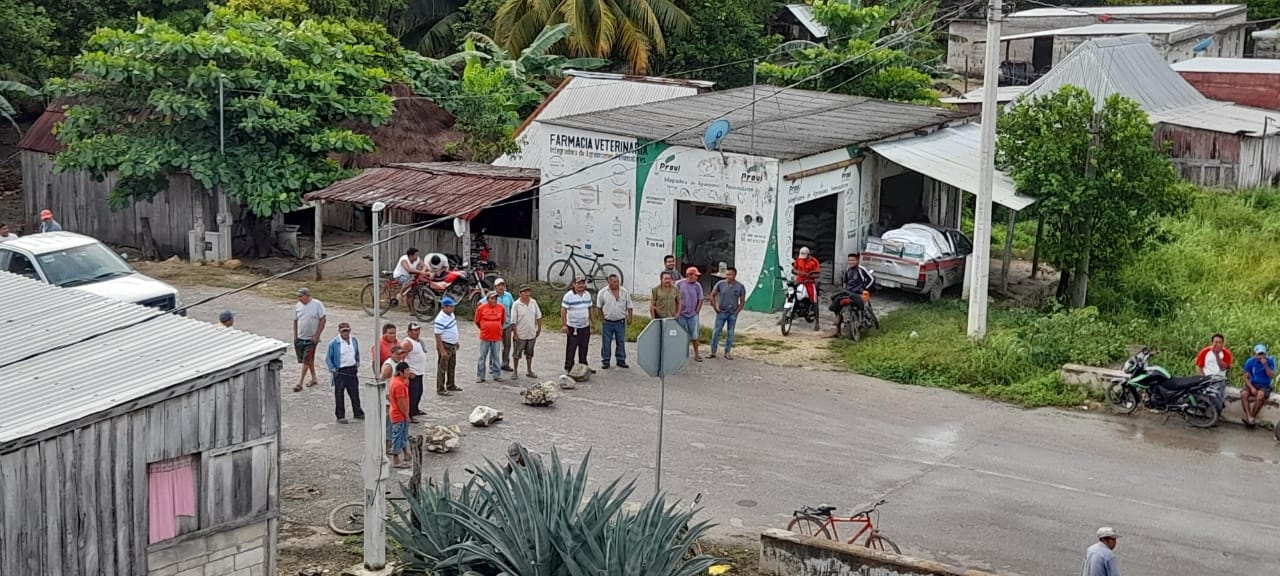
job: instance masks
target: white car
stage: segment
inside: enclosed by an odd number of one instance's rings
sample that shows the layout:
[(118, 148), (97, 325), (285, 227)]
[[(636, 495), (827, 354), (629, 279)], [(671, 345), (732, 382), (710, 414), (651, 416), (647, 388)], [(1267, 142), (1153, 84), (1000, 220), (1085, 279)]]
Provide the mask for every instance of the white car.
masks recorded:
[(94, 238), (70, 232), (60, 231), (30, 235), (0, 243), (0, 269), (65, 288), (79, 290), (108, 298), (170, 311), (180, 307), (178, 291), (169, 284), (153, 279), (133, 270), (122, 257)]

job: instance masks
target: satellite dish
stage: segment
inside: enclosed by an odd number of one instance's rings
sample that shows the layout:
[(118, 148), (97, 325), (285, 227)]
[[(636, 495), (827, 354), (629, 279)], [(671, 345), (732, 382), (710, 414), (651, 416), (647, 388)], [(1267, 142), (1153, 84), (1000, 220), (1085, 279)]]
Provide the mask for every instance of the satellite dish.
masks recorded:
[(709, 125), (704, 133), (704, 147), (709, 151), (713, 151), (719, 148), (722, 141), (726, 138), (730, 131), (730, 123), (725, 119), (717, 119)]
[(1209, 49), (1213, 42), (1213, 37), (1212, 36), (1202, 40), (1196, 44), (1193, 48), (1193, 53), (1203, 53)]
[(468, 225), (467, 221), (460, 218), (454, 218), (453, 223), (453, 229), (456, 236), (460, 238), (463, 237), (466, 232)]

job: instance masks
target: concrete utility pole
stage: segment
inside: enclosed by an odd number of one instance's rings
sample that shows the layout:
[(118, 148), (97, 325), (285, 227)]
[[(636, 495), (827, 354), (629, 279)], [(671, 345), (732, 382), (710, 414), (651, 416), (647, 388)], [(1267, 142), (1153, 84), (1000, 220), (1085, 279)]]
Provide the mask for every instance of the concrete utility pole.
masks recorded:
[[(230, 211), (230, 202), (225, 190), (220, 183), (217, 190), (218, 206), (218, 212), (216, 219), (218, 226), (218, 245), (216, 251), (220, 260), (227, 260), (232, 258), (232, 236), (233, 218)], [(219, 156), (225, 156), (225, 76), (219, 76)], [(198, 240), (203, 243), (203, 237)]]
[(973, 250), (967, 266), (972, 269), (968, 313), (968, 334), (972, 338), (981, 340), (986, 335), (990, 265), (992, 204), (992, 193), (995, 171), (994, 167), (997, 113), (997, 96), (999, 80), (999, 47), (1003, 15), (1001, 0), (989, 0), (988, 6), (981, 122), (980, 174), (978, 191), (976, 198)]
[(389, 473), (385, 452), (386, 386), (380, 377), (381, 364), (377, 355), (381, 333), (380, 287), (381, 281), (380, 262), (379, 229), (380, 220), (385, 204), (379, 200), (372, 205), (372, 232), (374, 337), (370, 353), (374, 371), (373, 383), (364, 385), (362, 405), (373, 412), (364, 423), (365, 441), (365, 451), (362, 469), (365, 492), (365, 502), (363, 544), (364, 568), (371, 570), (382, 570), (386, 565), (386, 550), (384, 516), (386, 512), (386, 501), (384, 485)]

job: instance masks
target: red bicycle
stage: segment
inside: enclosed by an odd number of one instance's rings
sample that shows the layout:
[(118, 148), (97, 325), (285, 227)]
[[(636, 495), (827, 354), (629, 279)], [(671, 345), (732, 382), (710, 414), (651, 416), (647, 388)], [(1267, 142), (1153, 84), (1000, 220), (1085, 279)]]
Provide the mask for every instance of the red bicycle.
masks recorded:
[[(434, 312), (438, 306), (438, 300), (425, 280), (419, 276), (415, 275), (409, 285), (406, 295), (406, 306), (412, 315), (419, 319), (429, 318)], [(388, 312), (401, 303), (398, 298), (403, 285), (394, 279), (390, 271), (381, 271), (384, 278), (380, 291), (381, 311)], [(369, 281), (362, 289), (360, 299), (362, 307), (367, 314), (373, 315), (373, 282)]]
[(876, 526), (879, 514), (878, 508), (887, 502), (882, 499), (870, 508), (859, 512), (848, 518), (841, 518), (831, 515), (837, 508), (833, 506), (821, 506), (813, 508), (807, 506), (793, 512), (793, 519), (787, 526), (788, 531), (809, 536), (825, 538), (831, 540), (840, 540), (836, 525), (840, 523), (849, 523), (862, 526), (846, 542), (853, 545), (862, 538), (862, 545), (871, 549), (901, 554), (900, 547), (881, 534)]

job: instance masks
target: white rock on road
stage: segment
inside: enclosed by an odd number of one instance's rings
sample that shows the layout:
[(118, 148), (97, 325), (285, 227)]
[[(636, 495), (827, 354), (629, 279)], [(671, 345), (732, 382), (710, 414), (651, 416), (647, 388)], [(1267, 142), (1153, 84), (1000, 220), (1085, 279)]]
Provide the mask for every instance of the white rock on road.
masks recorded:
[(468, 418), (471, 425), (478, 427), (487, 427), (492, 424), (503, 419), (503, 412), (487, 406), (477, 406), (472, 412)]

